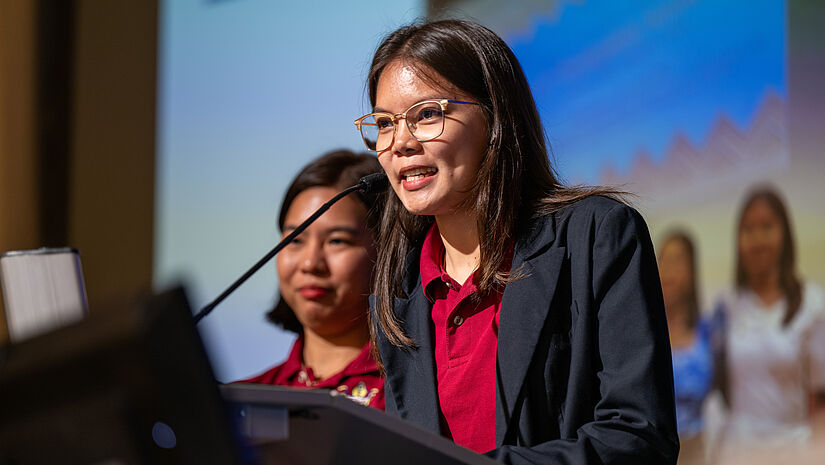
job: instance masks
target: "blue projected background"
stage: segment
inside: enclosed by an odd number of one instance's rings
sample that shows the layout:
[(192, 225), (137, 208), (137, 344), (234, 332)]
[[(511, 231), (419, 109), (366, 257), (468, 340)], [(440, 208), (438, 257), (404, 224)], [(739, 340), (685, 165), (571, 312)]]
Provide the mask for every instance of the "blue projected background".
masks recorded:
[(675, 134), (682, 132), (695, 145), (703, 142), (717, 117), (723, 113), (739, 128), (747, 127), (768, 91), (785, 98), (785, 5), (783, 0), (761, 0), (748, 3), (747, 9), (737, 0), (691, 1), (641, 0), (632, 2), (592, 1), (560, 7), (556, 18), (534, 18), (530, 31), (512, 31), (506, 37), (528, 76), (552, 144), (556, 150), (561, 170), (573, 181), (598, 181), (601, 169), (606, 163), (627, 170), (638, 150), (645, 149), (655, 158), (662, 158)]

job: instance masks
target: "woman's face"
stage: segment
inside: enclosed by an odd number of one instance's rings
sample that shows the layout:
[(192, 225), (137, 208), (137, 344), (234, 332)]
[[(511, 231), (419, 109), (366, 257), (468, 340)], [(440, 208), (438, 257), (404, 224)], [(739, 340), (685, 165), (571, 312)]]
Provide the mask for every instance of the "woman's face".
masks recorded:
[[(363, 205), (351, 197), (346, 197), (334, 205), (303, 232), (277, 256), (277, 269), (280, 282), (280, 292), (304, 327), (322, 336), (332, 336), (342, 334), (358, 325), (364, 325), (368, 307), (367, 299), (370, 291), (370, 280), (375, 254), (372, 236), (365, 227), (366, 211)], [(313, 187), (303, 191), (295, 197), (287, 212), (284, 223), (283, 234), (288, 234), (325, 202), (331, 199), (338, 191), (333, 187)]]
[[(445, 114), (445, 124), (443, 134), (434, 140), (419, 142), (411, 134), (404, 121), (399, 121), (393, 145), (388, 149), (378, 154), (379, 160), (386, 173), (395, 192), (407, 210), (417, 215), (449, 215), (456, 212), (459, 205), (469, 194), (488, 146), (488, 133), (486, 121), (478, 105), (448, 104)], [(452, 86), (434, 72), (430, 75), (440, 78), (436, 87), (421, 78), (412, 67), (396, 61), (387, 66), (381, 74), (377, 85), (375, 111), (384, 111), (396, 114), (406, 111), (410, 106), (423, 100), (445, 98), (472, 101), (470, 97), (454, 90)]]
[(665, 242), (660, 255), (659, 264), (659, 269), (664, 300), (666, 309), (670, 311), (681, 306), (689, 296), (693, 273), (690, 254), (689, 250), (681, 240), (672, 239)]
[(779, 217), (765, 200), (755, 200), (744, 212), (738, 235), (738, 246), (740, 259), (748, 281), (751, 281), (757, 277), (778, 271), (782, 245), (784, 240), (781, 221)]

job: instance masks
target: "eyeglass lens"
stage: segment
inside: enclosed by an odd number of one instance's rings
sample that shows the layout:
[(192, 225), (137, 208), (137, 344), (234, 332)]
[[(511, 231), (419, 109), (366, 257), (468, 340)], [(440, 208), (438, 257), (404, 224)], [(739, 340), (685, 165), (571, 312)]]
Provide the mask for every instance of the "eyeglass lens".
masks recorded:
[[(443, 112), (439, 103), (435, 102), (423, 102), (412, 107), (406, 112), (405, 121), (411, 133), (417, 140), (422, 141), (430, 140), (440, 136), (443, 131), (444, 125)], [(393, 142), (396, 129), (393, 119), (388, 114), (376, 113), (362, 120), (361, 125), (361, 134), (366, 145), (370, 150), (381, 151), (388, 149)]]

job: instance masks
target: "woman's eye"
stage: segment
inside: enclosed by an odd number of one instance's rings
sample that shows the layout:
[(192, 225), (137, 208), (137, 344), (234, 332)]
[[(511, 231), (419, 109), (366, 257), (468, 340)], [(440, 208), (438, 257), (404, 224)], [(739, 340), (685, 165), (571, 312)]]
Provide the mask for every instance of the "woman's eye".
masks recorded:
[(329, 244), (334, 245), (350, 245), (354, 243), (351, 239), (338, 237), (336, 238), (332, 238), (328, 240)]
[(418, 121), (424, 121), (436, 119), (441, 117), (441, 110), (436, 108), (425, 108), (419, 112)]
[(376, 125), (378, 129), (383, 131), (384, 130), (392, 129), (393, 125), (392, 120), (388, 118), (377, 118), (376, 121)]
[[(306, 240), (306, 236), (303, 234), (297, 234), (299, 235), (295, 236), (289, 244), (287, 244), (287, 247), (290, 247), (303, 244)], [(293, 229), (288, 231), (284, 231), (284, 235), (281, 237), (281, 241), (282, 240), (286, 239), (287, 236), (291, 234), (292, 234)]]

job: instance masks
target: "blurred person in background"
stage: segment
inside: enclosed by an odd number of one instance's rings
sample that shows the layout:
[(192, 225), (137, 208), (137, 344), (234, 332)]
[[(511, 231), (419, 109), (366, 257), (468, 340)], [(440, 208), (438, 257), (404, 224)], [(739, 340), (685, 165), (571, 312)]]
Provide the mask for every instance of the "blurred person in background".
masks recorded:
[[(384, 409), (384, 390), (378, 367), (371, 355), (367, 316), (372, 273), (376, 252), (373, 228), (377, 227), (380, 210), (380, 195), (366, 195), (358, 192), (340, 200), (304, 231), (277, 256), (280, 297), (276, 307), (266, 315), (270, 321), (298, 335), (287, 360), (274, 368), (242, 382), (298, 387), (336, 390), (363, 404), (380, 409)], [(382, 170), (375, 156), (342, 150), (329, 153), (313, 161), (298, 174), (287, 191), (280, 211), (279, 228), (285, 236), (341, 190), (358, 183), (360, 178)]]
[(741, 459), (742, 454), (761, 455), (779, 460), (810, 441), (813, 419), (822, 414), (825, 388), (825, 295), (819, 286), (802, 280), (797, 276), (794, 239), (788, 212), (778, 193), (769, 187), (759, 187), (746, 196), (740, 214), (737, 231), (736, 287), (720, 299), (718, 310), (724, 323), (724, 341), (721, 345), (721, 360), (725, 370), (721, 386), (729, 410), (725, 426), (720, 458), (723, 463)]
[(677, 422), (681, 446), (678, 464), (683, 465), (705, 463), (705, 451), (702, 434), (703, 429), (702, 414), (703, 403), (711, 389), (713, 378), (713, 357), (711, 348), (710, 323), (700, 318), (699, 300), (696, 277), (697, 273), (694, 243), (685, 232), (673, 231), (665, 236), (660, 248), (658, 262), (672, 351)]

